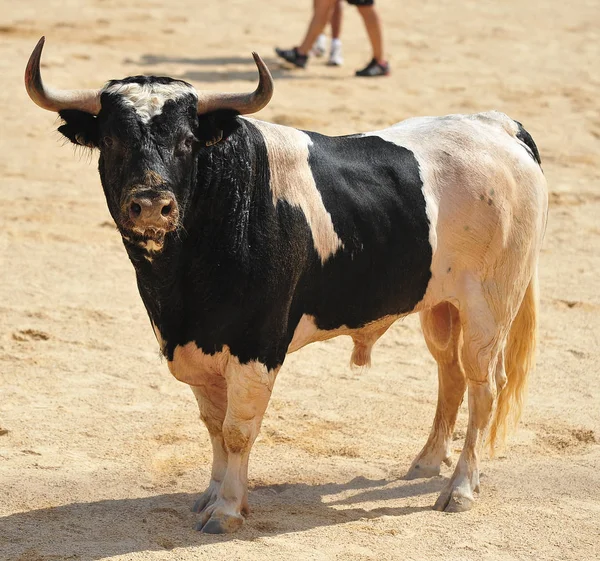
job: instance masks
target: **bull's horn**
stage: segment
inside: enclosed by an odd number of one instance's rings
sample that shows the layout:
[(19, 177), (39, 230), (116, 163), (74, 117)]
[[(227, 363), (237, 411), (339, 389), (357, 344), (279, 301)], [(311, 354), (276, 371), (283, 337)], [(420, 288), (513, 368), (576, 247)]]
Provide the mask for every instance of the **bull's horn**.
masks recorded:
[(100, 100), (100, 90), (58, 90), (45, 87), (41, 79), (40, 66), (41, 53), (45, 42), (45, 37), (41, 37), (30, 57), (25, 72), (25, 86), (30, 97), (37, 105), (47, 110), (57, 112), (67, 109), (79, 110), (96, 115), (99, 113), (101, 107)]
[(269, 70), (264, 62), (258, 54), (253, 52), (253, 56), (259, 72), (259, 84), (254, 92), (241, 94), (235, 93), (223, 93), (199, 92), (198, 109), (198, 113), (201, 114), (220, 109), (232, 109), (237, 111), (241, 114), (249, 114), (258, 112), (268, 104), (273, 94), (273, 80)]

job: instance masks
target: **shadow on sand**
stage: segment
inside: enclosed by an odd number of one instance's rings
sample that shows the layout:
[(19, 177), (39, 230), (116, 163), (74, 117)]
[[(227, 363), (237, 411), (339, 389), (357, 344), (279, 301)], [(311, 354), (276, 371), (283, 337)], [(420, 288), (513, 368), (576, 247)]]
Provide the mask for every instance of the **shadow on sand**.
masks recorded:
[[(145, 54), (136, 60), (129, 58), (124, 59), (124, 64), (136, 67), (151, 67), (162, 66), (164, 70), (155, 70), (149, 69), (143, 74), (152, 75), (165, 75), (164, 66), (169, 64), (208, 67), (213, 67), (209, 70), (187, 70), (180, 74), (168, 73), (169, 77), (184, 80), (210, 83), (228, 81), (247, 81), (256, 82), (258, 78), (258, 73), (252, 56), (250, 52), (246, 57), (217, 57), (195, 58), (168, 56), (149, 54)], [(322, 76), (307, 74), (305, 70), (286, 67), (282, 61), (275, 57), (268, 57), (262, 56), (275, 80), (284, 79), (288, 80), (323, 79), (328, 81), (345, 79), (349, 76)], [(248, 70), (233, 69), (228, 70), (226, 65), (248, 65)]]
[(247, 64), (253, 67), (255, 66), (250, 52), (247, 56), (221, 57), (211, 57), (199, 58), (170, 56), (150, 54), (143, 54), (138, 60), (126, 59), (123, 61), (127, 64), (134, 64), (140, 66), (148, 66), (162, 64), (180, 64), (202, 66), (213, 66), (217, 67), (229, 64)]
[[(165, 494), (142, 498), (124, 499), (77, 503), (13, 514), (0, 518), (0, 548), (3, 552), (2, 559), (8, 561), (28, 559), (45, 560), (76, 559), (80, 561), (92, 561), (111, 556), (147, 551), (169, 550), (175, 547), (200, 547), (205, 544), (232, 540), (253, 540), (261, 536), (283, 534), (384, 516), (401, 516), (427, 510), (431, 507), (383, 507), (370, 510), (361, 507), (359, 503), (406, 498), (440, 491), (446, 479), (439, 477), (428, 480), (411, 481), (399, 480), (371, 480), (358, 477), (346, 483), (317, 485), (299, 484), (273, 485), (252, 488), (250, 495), (253, 512), (244, 526), (235, 535), (213, 536), (199, 533), (193, 529), (198, 517), (189, 510), (197, 495), (188, 493)], [(356, 491), (351, 497), (335, 500), (334, 495), (349, 491)]]

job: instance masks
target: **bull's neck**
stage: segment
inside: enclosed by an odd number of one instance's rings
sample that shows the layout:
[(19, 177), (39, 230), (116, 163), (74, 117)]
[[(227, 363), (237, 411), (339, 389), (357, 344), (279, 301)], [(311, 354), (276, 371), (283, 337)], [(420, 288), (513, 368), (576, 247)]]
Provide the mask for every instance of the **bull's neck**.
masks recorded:
[(257, 217), (253, 211), (259, 206), (255, 203), (266, 195), (268, 188), (268, 164), (265, 158), (261, 156), (261, 141), (253, 127), (249, 126), (244, 119), (236, 118), (238, 126), (230, 135), (213, 146), (202, 149), (197, 158), (197, 179), (184, 223), (184, 227), (194, 245), (210, 252), (233, 259), (244, 261), (249, 258), (251, 230), (258, 225), (253, 223)]
[(191, 299), (196, 309), (201, 303), (205, 317), (219, 314), (218, 307), (239, 305), (245, 285), (250, 286), (259, 260), (255, 252), (262, 230), (274, 212), (272, 205), (261, 204), (260, 199), (269, 200), (268, 164), (264, 155), (264, 147), (254, 128), (246, 126), (243, 119), (239, 119), (239, 127), (225, 139), (213, 146), (201, 149), (197, 157), (197, 172), (195, 184), (191, 186), (190, 196), (185, 205), (183, 223), (180, 231), (168, 234), (162, 252), (149, 256), (129, 254), (136, 270), (139, 290), (152, 320), (162, 330), (165, 324), (184, 321)]

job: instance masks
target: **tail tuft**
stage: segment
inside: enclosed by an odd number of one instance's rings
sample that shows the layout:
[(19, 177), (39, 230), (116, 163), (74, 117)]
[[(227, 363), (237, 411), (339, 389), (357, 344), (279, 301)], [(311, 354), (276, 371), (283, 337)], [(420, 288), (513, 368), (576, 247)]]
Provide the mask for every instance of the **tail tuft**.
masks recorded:
[(531, 135), (523, 126), (519, 121), (515, 121), (519, 129), (516, 135), (518, 139), (522, 141), (530, 150), (534, 159), (537, 163), (541, 165), (541, 160), (539, 152), (537, 147)]
[(505, 366), (507, 377), (507, 383), (498, 396), (498, 403), (490, 427), (488, 443), (492, 456), (497, 445), (503, 445), (507, 435), (515, 429), (520, 417), (527, 383), (527, 378), (534, 365), (537, 334), (538, 295), (537, 290), (537, 270), (533, 276), (527, 288), (522, 302), (510, 330), (505, 352)]

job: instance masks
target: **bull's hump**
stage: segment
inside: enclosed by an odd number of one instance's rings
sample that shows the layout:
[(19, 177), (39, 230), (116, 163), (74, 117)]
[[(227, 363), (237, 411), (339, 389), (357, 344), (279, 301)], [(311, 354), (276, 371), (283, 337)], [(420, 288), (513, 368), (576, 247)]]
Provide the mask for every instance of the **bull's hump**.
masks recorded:
[(167, 83), (156, 82), (150, 80), (143, 83), (137, 82), (114, 82), (107, 85), (102, 91), (102, 93), (117, 95), (125, 106), (133, 109), (144, 123), (148, 123), (152, 118), (162, 113), (165, 103), (170, 100), (175, 101), (190, 95), (197, 99), (198, 94), (194, 87), (184, 82), (178, 81), (174, 81)]

